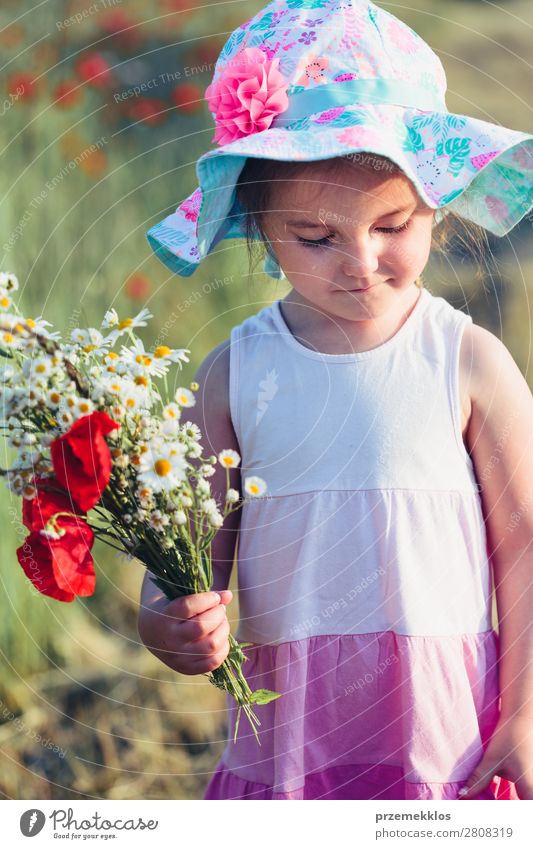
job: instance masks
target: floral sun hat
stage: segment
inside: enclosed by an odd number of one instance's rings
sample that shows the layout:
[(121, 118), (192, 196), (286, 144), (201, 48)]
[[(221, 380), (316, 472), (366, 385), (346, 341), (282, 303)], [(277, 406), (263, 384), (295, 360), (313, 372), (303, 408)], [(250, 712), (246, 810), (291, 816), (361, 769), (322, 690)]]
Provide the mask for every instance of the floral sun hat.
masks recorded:
[[(198, 187), (173, 213), (146, 231), (149, 244), (165, 266), (182, 276), (189, 276), (222, 239), (244, 238), (244, 214), (235, 196), (235, 185), (248, 157), (293, 161), (317, 161), (364, 151), (388, 157), (401, 168), (427, 206), (439, 210), (444, 207), (502, 237), (533, 208), (533, 135), (467, 116), (449, 113), (445, 104), (446, 76), (438, 56), (409, 26), (368, 0), (273, 0), (231, 34), (221, 52), (205, 96), (217, 126), (212, 142), (219, 145), (201, 156), (196, 163)], [(285, 276), (277, 263), (268, 253), (263, 270), (276, 279)], [(436, 212), (436, 222), (447, 212)]]

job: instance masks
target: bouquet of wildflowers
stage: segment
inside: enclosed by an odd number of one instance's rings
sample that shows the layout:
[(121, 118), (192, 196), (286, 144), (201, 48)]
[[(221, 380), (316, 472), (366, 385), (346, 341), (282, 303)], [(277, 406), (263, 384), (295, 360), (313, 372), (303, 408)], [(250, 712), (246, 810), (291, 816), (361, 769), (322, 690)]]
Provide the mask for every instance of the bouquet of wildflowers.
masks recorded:
[[(229, 487), (229, 470), (241, 463), (238, 453), (229, 449), (204, 459), (198, 425), (182, 420), (182, 410), (194, 405), (198, 384), (178, 388), (171, 400), (168, 396), (168, 370), (189, 361), (186, 349), (171, 349), (164, 344), (147, 351), (135, 331), (153, 317), (145, 308), (134, 318), (120, 320), (115, 310), (107, 310), (100, 328), (75, 329), (65, 343), (43, 318), (23, 318), (12, 299), (19, 286), (15, 274), (0, 272), (0, 354), (1, 358), (0, 423), (16, 456), (10, 468), (3, 470), (8, 488), (22, 498), (22, 515), (29, 534), (16, 553), (21, 567), (40, 592), (61, 601), (73, 601), (76, 596), (91, 596), (96, 580), (91, 550), (95, 537), (144, 563), (168, 598), (210, 590), (213, 581), (211, 542), (227, 515), (241, 506), (239, 493)], [(243, 675), (244, 647), (230, 635), (230, 650), (222, 665), (206, 675), (213, 684), (232, 695), (239, 705), (235, 736), (243, 709), (258, 740), (256, 726), (261, 725), (252, 706), (266, 703), (281, 695), (268, 690), (251, 691)], [(209, 479), (218, 460), (226, 469), (227, 491), (222, 508), (211, 495)], [(251, 497), (262, 495), (267, 486), (259, 477), (247, 477), (244, 492)], [(119, 340), (125, 341), (118, 352), (115, 348)]]

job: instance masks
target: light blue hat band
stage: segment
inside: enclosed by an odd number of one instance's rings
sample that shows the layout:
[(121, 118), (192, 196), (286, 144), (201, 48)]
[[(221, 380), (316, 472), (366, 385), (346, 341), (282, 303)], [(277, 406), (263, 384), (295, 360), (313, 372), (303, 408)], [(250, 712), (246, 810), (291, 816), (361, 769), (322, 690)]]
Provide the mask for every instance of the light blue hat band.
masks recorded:
[(271, 126), (276, 127), (337, 107), (362, 103), (388, 104), (425, 111), (447, 111), (444, 97), (439, 95), (434, 89), (429, 89), (419, 85), (415, 86), (402, 80), (375, 78), (346, 80), (341, 83), (333, 83), (320, 85), (308, 90), (296, 91), (289, 95), (289, 106), (284, 112), (276, 116)]

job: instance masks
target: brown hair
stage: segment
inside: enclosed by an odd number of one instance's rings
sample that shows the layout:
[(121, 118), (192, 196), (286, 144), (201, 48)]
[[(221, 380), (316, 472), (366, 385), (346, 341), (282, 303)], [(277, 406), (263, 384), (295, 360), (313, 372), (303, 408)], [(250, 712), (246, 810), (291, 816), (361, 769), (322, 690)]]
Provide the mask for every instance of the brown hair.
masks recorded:
[[(305, 167), (316, 163), (285, 161), (257, 158), (247, 158), (236, 185), (236, 195), (244, 211), (244, 226), (249, 262), (249, 274), (253, 272), (258, 262), (264, 258), (266, 253), (276, 259), (263, 228), (263, 216), (269, 209), (273, 183), (289, 179), (296, 180)], [(451, 245), (468, 254), (473, 260), (476, 267), (475, 278), (480, 278), (484, 273), (484, 264), (489, 248), (486, 229), (449, 211), (433, 230), (431, 249), (445, 256)], [(386, 157), (372, 153), (360, 152), (353, 154), (321, 160), (321, 165), (327, 169), (329, 175), (337, 173), (349, 163), (367, 172), (373, 170), (393, 175), (404, 174), (401, 168)], [(424, 284), (421, 275), (414, 283), (421, 288)], [(254, 234), (259, 240), (254, 239)]]

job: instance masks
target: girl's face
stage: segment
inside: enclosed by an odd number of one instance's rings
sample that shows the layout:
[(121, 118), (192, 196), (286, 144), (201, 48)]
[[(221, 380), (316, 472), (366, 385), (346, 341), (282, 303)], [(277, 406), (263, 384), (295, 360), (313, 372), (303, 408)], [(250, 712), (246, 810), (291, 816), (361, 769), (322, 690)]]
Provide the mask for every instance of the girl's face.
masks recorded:
[(373, 319), (399, 305), (402, 294), (412, 286), (425, 267), (430, 251), (432, 226), (435, 211), (424, 204), (409, 180), (401, 173), (387, 171), (382, 161), (376, 160), (382, 170), (364, 171), (348, 162), (339, 175), (331, 176), (319, 162), (306, 165), (296, 178), (272, 184), (270, 211), (263, 216), (263, 227), (279, 263), (293, 289), (290, 299), (335, 317), (352, 321)]

